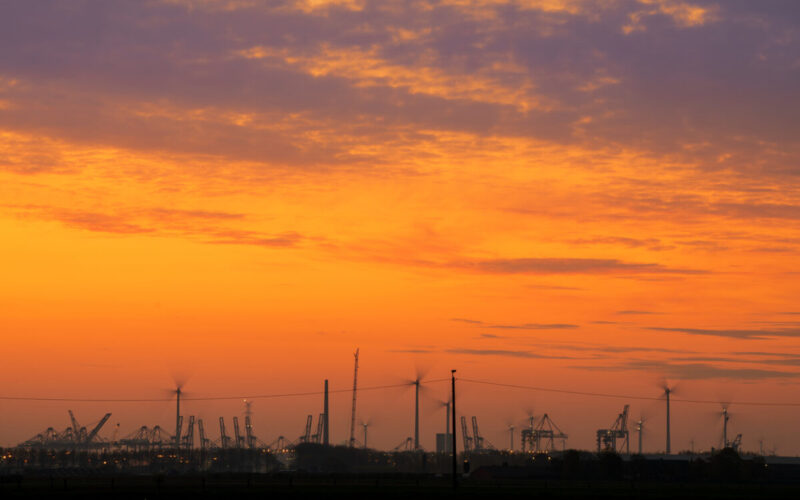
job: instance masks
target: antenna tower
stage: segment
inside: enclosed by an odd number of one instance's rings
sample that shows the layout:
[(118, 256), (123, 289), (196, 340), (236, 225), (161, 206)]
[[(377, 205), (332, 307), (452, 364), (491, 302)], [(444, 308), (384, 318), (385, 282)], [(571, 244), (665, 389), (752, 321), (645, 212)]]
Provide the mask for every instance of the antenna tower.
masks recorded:
[(357, 390), (358, 361), (359, 353), (359, 349), (357, 348), (354, 354), (355, 361), (354, 368), (353, 398), (352, 403), (351, 420), (350, 431), (349, 446), (354, 448), (355, 444), (355, 426), (356, 412)]

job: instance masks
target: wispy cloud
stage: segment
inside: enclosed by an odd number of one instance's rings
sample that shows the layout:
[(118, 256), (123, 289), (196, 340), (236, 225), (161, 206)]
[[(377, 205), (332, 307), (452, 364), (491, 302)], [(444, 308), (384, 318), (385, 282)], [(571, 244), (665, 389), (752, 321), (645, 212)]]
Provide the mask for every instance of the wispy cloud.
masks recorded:
[(204, 241), (207, 243), (229, 245), (248, 245), (266, 247), (292, 247), (304, 240), (303, 236), (295, 232), (287, 232), (269, 236), (254, 231), (232, 230), (221, 230), (210, 233), (210, 238)]
[(552, 290), (557, 290), (572, 291), (585, 290), (581, 287), (567, 286), (553, 285), (535, 284), (529, 284), (524, 286), (529, 289)]
[(673, 268), (656, 263), (634, 263), (613, 259), (579, 258), (509, 258), (505, 259), (492, 259), (451, 262), (449, 266), (482, 273), (501, 274), (624, 274), (703, 274), (707, 271), (696, 269)]
[(635, 360), (600, 366), (595, 365), (573, 366), (573, 368), (592, 371), (643, 371), (659, 373), (669, 378), (697, 380), (714, 379), (745, 380), (753, 381), (775, 379), (795, 379), (800, 377), (800, 372), (794, 372), (749, 368), (737, 368), (721, 367), (708, 363), (695, 362), (691, 363), (677, 363), (649, 360)]
[(464, 323), (484, 328), (515, 330), (558, 330), (579, 328), (579, 325), (562, 323), (524, 323), (514, 324), (488, 323), (483, 321), (463, 318), (452, 318), (451, 321)]
[(94, 232), (124, 235), (133, 235), (146, 234), (160, 236), (178, 236), (210, 244), (231, 245), (246, 245), (279, 248), (293, 247), (307, 239), (297, 232), (289, 231), (273, 234), (252, 230), (234, 229), (221, 224), (242, 221), (246, 218), (245, 214), (219, 211), (165, 208), (138, 208), (105, 213), (36, 205), (18, 206), (4, 205), (21, 213), (23, 217), (29, 217), (60, 222), (69, 227)]
[(76, 211), (59, 211), (51, 214), (52, 218), (61, 222), (67, 226), (84, 230), (96, 232), (123, 234), (130, 234), (151, 233), (155, 231), (153, 228), (149, 228), (130, 222), (129, 218), (112, 215), (108, 214)]
[(657, 353), (680, 354), (685, 354), (695, 352), (690, 350), (685, 349), (649, 346), (610, 345), (587, 343), (565, 343), (551, 343), (545, 344), (541, 343), (533, 344), (539, 349), (547, 349), (582, 352), (597, 353), (604, 355), (609, 354), (623, 354), (640, 352), (643, 353)]
[(682, 333), (690, 335), (712, 336), (748, 340), (752, 340), (783, 337), (793, 338), (800, 337), (800, 328), (770, 329), (711, 329), (693, 328), (671, 327), (646, 327), (647, 330), (663, 332), (671, 332)]
[(623, 246), (633, 248), (639, 248), (643, 247), (655, 251), (669, 250), (675, 248), (675, 245), (664, 244), (659, 238), (637, 238), (614, 236), (603, 236), (601, 237), (581, 238), (569, 240), (571, 244), (579, 246), (592, 245), (602, 245)]
[(576, 357), (552, 355), (547, 355), (524, 350), (485, 349), (448, 349), (444, 352), (455, 354), (460, 354), (478, 356), (496, 356), (522, 358), (535, 359), (581, 359)]

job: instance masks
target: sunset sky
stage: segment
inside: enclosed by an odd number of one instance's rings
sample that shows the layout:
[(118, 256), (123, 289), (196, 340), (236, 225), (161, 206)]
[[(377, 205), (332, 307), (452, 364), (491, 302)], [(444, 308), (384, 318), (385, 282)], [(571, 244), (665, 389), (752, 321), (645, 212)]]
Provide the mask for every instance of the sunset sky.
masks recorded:
[[(0, 327), (3, 374), (0, 397), (164, 399), (174, 380), (185, 380), (187, 398), (319, 391), (326, 377), (334, 390), (352, 387), (353, 351), (361, 348), (359, 383), (366, 387), (448, 377), (451, 368), (465, 379), (658, 398), (663, 379), (677, 386), (674, 397), (712, 403), (674, 403), (672, 451), (721, 445), (720, 403), (731, 403), (731, 434), (742, 433), (744, 449), (800, 454), (799, 407), (757, 407), (737, 402), (800, 403), (800, 3), (795, 1), (571, 0), (274, 0), (39, 1), (0, 3)], [(570, 437), (567, 447), (592, 448), (596, 429), (609, 426), (627, 402), (633, 418), (646, 417), (645, 450), (664, 450), (663, 401), (587, 397), (464, 383), (459, 383), (459, 411), (477, 417), (489, 442), (507, 447), (507, 425), (546, 412)], [(172, 402), (97, 403), (0, 400), (0, 447), (15, 444), (49, 427), (66, 428), (69, 408), (86, 424), (114, 412), (103, 437), (122, 436), (144, 425), (174, 426)], [(371, 420), (370, 445), (391, 449), (413, 433), (413, 387), (359, 393), (358, 420)], [(322, 412), (321, 396), (254, 400), (255, 430), (261, 441), (301, 435), (306, 414)], [(422, 402), (422, 444), (434, 448), (434, 432), (443, 432), (447, 383), (427, 383)], [(215, 422), (244, 412), (241, 400), (186, 402), (184, 413)], [(331, 440), (347, 440), (351, 393), (332, 395)]]

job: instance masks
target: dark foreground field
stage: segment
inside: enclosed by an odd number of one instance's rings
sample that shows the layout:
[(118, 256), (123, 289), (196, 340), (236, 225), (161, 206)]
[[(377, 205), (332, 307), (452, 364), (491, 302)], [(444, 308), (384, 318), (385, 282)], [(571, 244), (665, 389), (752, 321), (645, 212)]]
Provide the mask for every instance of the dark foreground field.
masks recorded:
[(484, 481), (464, 479), (455, 491), (448, 477), (382, 476), (318, 476), (260, 475), (143, 476), (97, 477), (0, 477), (0, 498), (59, 498), (92, 499), (109, 498), (142, 499), (177, 498), (377, 498), (570, 498), (717, 499), (796, 498), (800, 495), (800, 485), (757, 483), (723, 484), (715, 483), (667, 483), (608, 481), (498, 480)]

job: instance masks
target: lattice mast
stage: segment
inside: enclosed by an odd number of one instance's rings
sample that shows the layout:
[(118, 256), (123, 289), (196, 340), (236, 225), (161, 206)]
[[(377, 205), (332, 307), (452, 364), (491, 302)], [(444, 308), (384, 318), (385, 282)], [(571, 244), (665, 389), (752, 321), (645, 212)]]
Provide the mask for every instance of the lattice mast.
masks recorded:
[(354, 448), (355, 444), (355, 428), (356, 414), (357, 392), (358, 359), (359, 355), (359, 349), (357, 348), (354, 354), (355, 361), (354, 362), (354, 371), (353, 394), (352, 404), (351, 419), (350, 431), (349, 446)]

